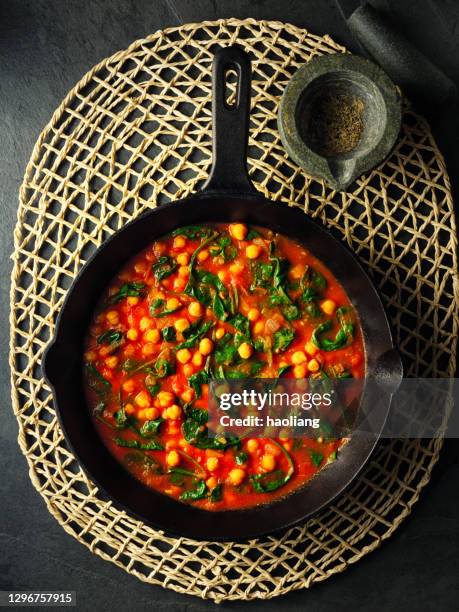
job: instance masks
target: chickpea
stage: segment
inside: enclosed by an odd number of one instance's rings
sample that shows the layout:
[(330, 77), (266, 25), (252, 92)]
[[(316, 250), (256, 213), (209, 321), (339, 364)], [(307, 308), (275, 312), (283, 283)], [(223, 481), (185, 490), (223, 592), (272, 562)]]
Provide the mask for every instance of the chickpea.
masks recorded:
[(297, 365), (304, 364), (307, 360), (305, 353), (302, 351), (297, 351), (292, 354), (291, 359), (292, 364)]
[(179, 308), (180, 306), (180, 302), (176, 297), (172, 297), (172, 298), (167, 299), (165, 306), (166, 311), (167, 310), (175, 310)]
[(225, 333), (225, 329), (221, 327), (216, 330), (215, 335), (216, 339), (219, 340), (223, 337)]
[(224, 283), (226, 283), (228, 280), (228, 273), (224, 270), (219, 270), (217, 273), (218, 278)]
[(187, 266), (180, 266), (177, 273), (179, 278), (184, 279), (188, 277), (189, 273), (189, 267)]
[(143, 339), (148, 342), (157, 343), (159, 342), (160, 338), (160, 332), (156, 329), (150, 329), (143, 335)]
[(257, 259), (260, 255), (262, 251), (261, 247), (260, 246), (255, 244), (252, 244), (246, 247), (245, 253), (248, 259)]
[(202, 250), (198, 252), (197, 258), (199, 262), (203, 262), (207, 260), (209, 257), (209, 250), (205, 249)]
[(243, 224), (239, 224), (235, 223), (236, 224), (230, 224), (229, 228), (229, 232), (231, 236), (237, 240), (243, 240), (247, 237), (248, 230), (247, 226)]
[(184, 318), (180, 318), (175, 321), (174, 325), (175, 329), (179, 332), (182, 332), (186, 330), (190, 325), (189, 321), (188, 320)]
[(217, 478), (215, 476), (211, 476), (206, 480), (206, 484), (209, 489), (211, 490), (215, 488), (217, 486), (218, 482)]
[(114, 310), (106, 312), (106, 318), (109, 323), (113, 325), (115, 325), (119, 323), (119, 316), (118, 311)]
[(127, 302), (129, 305), (130, 306), (134, 306), (138, 304), (139, 302), (139, 297), (133, 296), (131, 296), (127, 298)]
[(199, 302), (195, 301), (189, 304), (188, 309), (189, 314), (194, 317), (198, 317), (202, 316), (203, 311), (203, 307), (202, 306)]
[(261, 466), (265, 471), (269, 472), (273, 471), (276, 465), (276, 460), (274, 456), (270, 454), (266, 454), (261, 457), (261, 463), (260, 461)]
[(178, 292), (182, 292), (186, 285), (186, 281), (185, 279), (180, 277), (181, 278), (176, 278), (173, 283), (173, 289)]
[(320, 367), (320, 364), (317, 359), (311, 359), (308, 364), (308, 370), (311, 372), (315, 372), (319, 371)]
[(173, 450), (167, 453), (166, 462), (169, 467), (176, 467), (180, 462), (180, 457), (179, 453), (175, 450)]
[(111, 369), (113, 369), (117, 366), (118, 362), (118, 357), (116, 356), (109, 356), (105, 361), (105, 366)]
[(260, 312), (257, 308), (253, 308), (248, 311), (247, 318), (250, 320), (248, 321), (254, 322), (258, 320), (260, 316)]
[(254, 326), (253, 329), (253, 330), (255, 334), (259, 334), (263, 333), (265, 327), (265, 323), (262, 321), (257, 321)]
[(318, 350), (318, 349), (315, 344), (311, 341), (308, 341), (305, 345), (305, 350), (310, 356), (314, 356)]
[(140, 408), (144, 408), (148, 407), (150, 403), (150, 399), (149, 395), (146, 391), (142, 390), (136, 396), (134, 401)]
[(158, 409), (154, 407), (149, 407), (151, 408), (144, 409), (144, 418), (148, 420), (152, 420), (156, 419), (159, 415), (159, 411)]
[(127, 338), (132, 341), (134, 341), (138, 339), (138, 330), (134, 328), (130, 328), (127, 332)]
[(108, 355), (109, 355), (112, 350), (112, 348), (108, 345), (103, 345), (99, 350), (99, 356), (101, 357), (105, 357)]
[(134, 355), (135, 351), (136, 350), (134, 345), (130, 344), (127, 344), (123, 349), (123, 354), (126, 358), (131, 357)]
[(161, 407), (168, 407), (172, 405), (174, 401), (174, 394), (168, 391), (160, 391), (157, 396), (157, 398), (159, 402)]
[(239, 354), (241, 358), (246, 359), (250, 358), (253, 352), (253, 348), (249, 343), (245, 342), (239, 346), (238, 351)]
[(328, 315), (332, 315), (334, 312), (336, 308), (336, 304), (333, 300), (327, 299), (322, 302), (320, 306), (323, 312)]
[(275, 457), (279, 456), (281, 452), (281, 450), (275, 445), (268, 442), (268, 443), (265, 444), (264, 450), (264, 454), (267, 455), (271, 455)]
[(186, 403), (188, 403), (192, 401), (194, 397), (195, 393), (193, 389), (186, 389), (181, 395), (181, 399)]
[(244, 269), (244, 267), (242, 263), (240, 262), (234, 262), (234, 263), (230, 265), (229, 270), (231, 274), (236, 275), (240, 274)]
[(132, 379), (128, 379), (130, 380), (125, 381), (122, 385), (123, 390), (127, 392), (127, 393), (131, 393), (134, 391), (135, 387), (135, 383)]
[(132, 403), (126, 403), (124, 407), (125, 413), (130, 416), (134, 414), (135, 414), (136, 410)]
[(191, 359), (191, 352), (186, 348), (177, 351), (176, 356), (178, 362), (179, 360), (179, 363), (184, 364), (188, 363)]
[(150, 356), (154, 354), (156, 350), (155, 346), (153, 343), (149, 342), (145, 344), (144, 344), (142, 348), (142, 354), (145, 356)]
[(198, 351), (196, 351), (193, 356), (192, 361), (193, 365), (197, 367), (201, 367), (203, 365), (204, 361), (202, 354)]
[(249, 439), (247, 442), (247, 448), (248, 452), (253, 453), (259, 448), (259, 444), (257, 440), (255, 439)]
[(188, 363), (184, 365), (183, 371), (184, 375), (188, 378), (194, 374), (194, 366), (190, 363)]
[(175, 237), (173, 243), (173, 247), (177, 249), (185, 247), (186, 243), (186, 239), (184, 236), (180, 236), (180, 235)]
[(208, 338), (204, 338), (200, 341), (199, 346), (199, 351), (202, 355), (206, 356), (210, 354), (212, 352), (213, 348), (213, 341)]
[(303, 264), (297, 264), (290, 270), (290, 274), (293, 279), (298, 280), (303, 276), (304, 272), (305, 269)]
[(86, 352), (84, 356), (86, 361), (91, 362), (95, 361), (97, 357), (97, 355), (95, 351), (90, 350)]
[(189, 264), (190, 257), (189, 253), (185, 252), (183, 252), (178, 255), (176, 259), (177, 263), (181, 266), (187, 266), (188, 262)]
[(219, 464), (218, 458), (214, 457), (209, 457), (207, 460), (206, 464), (207, 470), (211, 472), (216, 470), (218, 468)]
[(180, 406), (176, 404), (173, 404), (167, 408), (165, 412), (166, 416), (167, 419), (174, 420), (179, 419), (182, 415), (182, 410)]
[(240, 468), (233, 468), (229, 473), (228, 477), (231, 484), (235, 486), (239, 486), (243, 481), (245, 478), (246, 474), (244, 470)]
[(299, 364), (301, 365), (296, 365), (293, 369), (293, 373), (296, 379), (301, 379), (306, 377), (306, 366), (303, 364)]
[(149, 329), (154, 326), (154, 324), (153, 320), (146, 316), (145, 316), (140, 319), (139, 324), (139, 329), (142, 331), (146, 331)]

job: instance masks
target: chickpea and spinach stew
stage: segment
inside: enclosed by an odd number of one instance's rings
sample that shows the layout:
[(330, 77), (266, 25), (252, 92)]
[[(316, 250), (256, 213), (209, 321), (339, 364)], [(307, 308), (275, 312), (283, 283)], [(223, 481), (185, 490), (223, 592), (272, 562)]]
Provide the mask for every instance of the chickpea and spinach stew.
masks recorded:
[(111, 453), (143, 484), (180, 501), (217, 511), (251, 507), (277, 499), (305, 484), (324, 466), (335, 460), (344, 441), (319, 434), (314, 439), (213, 437), (207, 435), (209, 380), (239, 378), (362, 378), (364, 374), (364, 347), (358, 319), (346, 294), (329, 270), (299, 243), (264, 228), (253, 228), (240, 223), (192, 226), (181, 228), (151, 244), (126, 265), (108, 286), (98, 306), (85, 341), (84, 364), (84, 386), (96, 428)]

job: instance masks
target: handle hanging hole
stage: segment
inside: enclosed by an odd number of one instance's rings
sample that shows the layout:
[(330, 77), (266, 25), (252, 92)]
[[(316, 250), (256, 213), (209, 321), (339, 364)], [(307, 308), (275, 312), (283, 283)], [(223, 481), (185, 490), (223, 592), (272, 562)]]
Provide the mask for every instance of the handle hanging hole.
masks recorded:
[(238, 99), (239, 79), (239, 70), (236, 64), (230, 64), (225, 67), (224, 72), (224, 103), (227, 109), (231, 109), (236, 108)]

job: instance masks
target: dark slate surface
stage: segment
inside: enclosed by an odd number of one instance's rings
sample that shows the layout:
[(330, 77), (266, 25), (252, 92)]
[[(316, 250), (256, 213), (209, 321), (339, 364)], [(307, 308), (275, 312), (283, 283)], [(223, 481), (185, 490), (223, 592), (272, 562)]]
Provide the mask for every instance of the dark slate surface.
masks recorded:
[[(96, 557), (66, 534), (50, 515), (27, 477), (27, 467), (16, 442), (17, 430), (9, 399), (9, 374), (7, 362), (10, 255), (17, 208), (17, 194), (26, 164), (39, 133), (66, 93), (85, 72), (102, 59), (154, 30), (187, 22), (233, 16), (285, 20), (319, 33), (329, 32), (336, 40), (353, 48), (349, 33), (333, 0), (252, 0), (0, 0), (0, 189), (1, 341), (0, 393), (3, 399), (0, 432), (3, 466), (0, 484), (0, 589), (61, 589), (76, 590), (80, 610), (146, 610), (153, 606), (162, 610), (208, 610), (216, 605), (145, 584)], [(276, 600), (246, 604), (223, 604), (224, 609), (336, 611), (397, 610), (450, 611), (458, 608), (459, 544), (458, 510), (459, 494), (458, 443), (448, 442), (431, 481), (410, 518), (396, 534), (377, 551), (343, 573), (307, 591), (300, 591)], [(406, 34), (459, 85), (459, 4), (453, 0), (373, 0), (373, 4), (391, 16)], [(459, 124), (457, 107), (440, 113), (431, 113), (436, 136), (443, 150), (455, 189), (459, 172), (458, 134)]]

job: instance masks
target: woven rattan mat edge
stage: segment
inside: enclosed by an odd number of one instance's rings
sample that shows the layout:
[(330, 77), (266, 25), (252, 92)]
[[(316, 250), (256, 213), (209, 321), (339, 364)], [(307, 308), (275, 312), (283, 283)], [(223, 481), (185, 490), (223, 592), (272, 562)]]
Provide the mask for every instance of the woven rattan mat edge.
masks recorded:
[[(406, 508), (400, 513), (390, 529), (374, 544), (361, 550), (359, 554), (350, 560), (335, 568), (316, 580), (319, 581), (344, 570), (348, 565), (356, 562), (369, 552), (378, 548), (382, 541), (388, 539), (406, 517), (410, 514), (422, 491), (428, 482), (442, 446), (442, 440), (435, 440), (432, 450), (432, 459), (422, 478), (417, 485), (417, 490), (408, 503)], [(22, 207), (25, 201), (25, 186), (28, 178), (33, 171), (33, 160), (38, 154), (41, 147), (51, 128), (63, 113), (69, 100), (73, 97), (75, 91), (86, 84), (96, 72), (106, 65), (108, 58), (103, 60), (86, 73), (76, 86), (71, 89), (54, 113), (48, 123), (42, 131), (33, 149), (31, 157), (26, 169), (20, 191), (20, 202)], [(300, 29), (295, 26), (278, 22), (258, 21), (254, 19), (243, 20), (231, 19), (223, 19), (199, 23), (192, 23), (163, 30), (164, 34), (180, 31), (190, 31), (197, 27), (207, 24), (212, 26), (223, 25), (265, 24), (272, 28), (292, 28), (296, 33)], [(45, 501), (49, 511), (63, 527), (66, 532), (72, 535), (101, 557), (107, 559), (125, 569), (122, 563), (105, 554), (100, 549), (94, 549), (87, 543), (78, 537), (69, 525), (63, 523), (62, 515), (52, 504), (49, 499), (45, 497)], [(19, 409), (19, 401), (14, 388), (14, 345), (13, 341), (16, 321), (13, 310), (11, 310), (10, 317), (11, 336), (10, 349), (10, 357), (13, 409), (17, 417)], [(18, 262), (15, 255), (19, 246), (22, 229), (20, 225), (20, 210), (18, 210), (17, 223), (14, 232), (14, 240), (15, 254), (13, 254), (14, 266), (11, 278), (11, 304), (14, 305), (16, 280), (18, 273)], [(33, 463), (27, 455), (27, 445), (23, 431), (19, 430), (18, 440), (21, 450), (26, 457), (29, 465), (29, 474), (35, 488), (41, 493), (40, 483)], [(126, 49), (118, 52), (109, 58), (112, 62), (118, 60), (135, 48), (143, 41), (149, 42), (157, 35), (154, 33), (144, 39), (135, 41)], [(263, 598), (270, 598), (309, 584), (304, 584), (296, 587), (285, 587), (267, 594), (263, 593)], [(335, 46), (337, 50), (345, 50), (332, 40), (328, 35), (316, 37), (327, 41)], [(182, 589), (176, 585), (167, 585), (178, 592), (187, 593), (187, 589)], [(132, 572), (140, 579), (147, 582), (153, 582), (140, 573)], [(443, 157), (437, 148), (436, 154), (441, 165), (445, 167)], [(444, 173), (446, 185), (449, 191), (449, 179), (445, 168)], [(305, 29), (300, 30), (304, 35), (313, 36)], [(201, 596), (205, 599), (205, 592)], [(456, 284), (456, 297), (458, 293)], [(448, 198), (452, 199), (449, 193)]]

